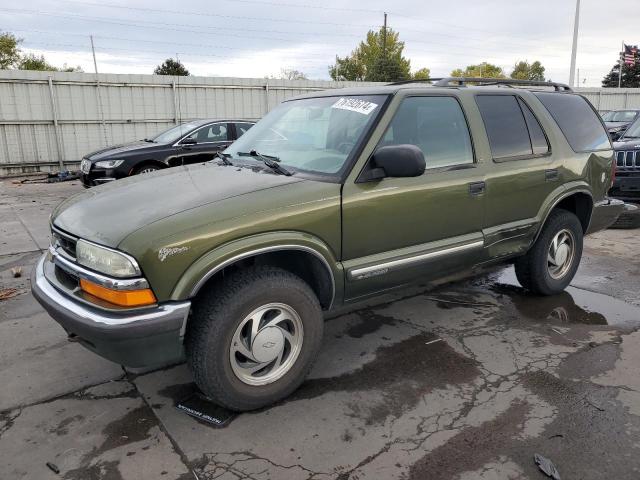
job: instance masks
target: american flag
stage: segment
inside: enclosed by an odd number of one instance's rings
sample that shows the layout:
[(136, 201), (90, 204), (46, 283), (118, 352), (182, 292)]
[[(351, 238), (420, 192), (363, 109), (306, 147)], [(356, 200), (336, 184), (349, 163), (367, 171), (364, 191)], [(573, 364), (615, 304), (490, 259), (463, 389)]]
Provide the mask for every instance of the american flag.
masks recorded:
[(633, 66), (636, 62), (637, 58), (638, 49), (637, 45), (633, 46), (624, 44), (624, 52), (622, 52), (623, 60), (625, 64)]

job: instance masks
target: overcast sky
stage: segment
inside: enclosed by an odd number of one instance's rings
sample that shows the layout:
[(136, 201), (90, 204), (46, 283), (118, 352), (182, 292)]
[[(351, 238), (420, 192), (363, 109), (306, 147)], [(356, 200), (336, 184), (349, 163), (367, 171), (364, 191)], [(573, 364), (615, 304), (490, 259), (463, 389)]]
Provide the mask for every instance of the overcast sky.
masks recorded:
[[(451, 2), (425, 0), (363, 1), (325, 0), (318, 2), (303, 0), (188, 0), (179, 2), (166, 0), (24, 0), (20, 1), (0, 0), (0, 30), (11, 31), (23, 39), (22, 50), (44, 55), (54, 65), (79, 65), (87, 72), (93, 72), (89, 36), (94, 35), (99, 72), (108, 73), (149, 73), (167, 57), (177, 55), (193, 75), (255, 77), (279, 74), (281, 67), (301, 70), (311, 79), (329, 79), (327, 68), (337, 55), (343, 56), (353, 50), (369, 29), (381, 27), (384, 10), (388, 12), (388, 25), (399, 32), (413, 70), (428, 66), (433, 76), (448, 75), (452, 69), (485, 61), (499, 65), (509, 73), (516, 59), (540, 60), (547, 69), (547, 79), (568, 82), (575, 0), (458, 0)], [(582, 0), (579, 44), (577, 62), (582, 86), (597, 86), (616, 60), (622, 41), (640, 43), (638, 0), (607, 2), (600, 0)]]

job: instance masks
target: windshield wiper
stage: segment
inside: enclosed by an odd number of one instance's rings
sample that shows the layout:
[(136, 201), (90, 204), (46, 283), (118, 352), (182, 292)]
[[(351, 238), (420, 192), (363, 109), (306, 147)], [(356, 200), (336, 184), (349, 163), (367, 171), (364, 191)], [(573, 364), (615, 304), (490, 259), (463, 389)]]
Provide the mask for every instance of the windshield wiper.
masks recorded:
[(229, 154), (225, 154), (220, 151), (216, 151), (215, 154), (214, 158), (220, 158), (225, 165), (227, 165), (232, 166), (233, 164), (229, 159), (230, 155)]
[(640, 136), (624, 135), (619, 139), (627, 138), (630, 139), (635, 139), (640, 138)]
[(142, 140), (149, 143), (155, 143), (155, 141), (151, 139), (145, 138)]
[(278, 157), (267, 155), (261, 154), (255, 150), (251, 150), (250, 152), (238, 152), (238, 156), (249, 156), (254, 157), (259, 159), (267, 166), (273, 170), (279, 173), (291, 177), (292, 173), (284, 167), (279, 164), (280, 161)]

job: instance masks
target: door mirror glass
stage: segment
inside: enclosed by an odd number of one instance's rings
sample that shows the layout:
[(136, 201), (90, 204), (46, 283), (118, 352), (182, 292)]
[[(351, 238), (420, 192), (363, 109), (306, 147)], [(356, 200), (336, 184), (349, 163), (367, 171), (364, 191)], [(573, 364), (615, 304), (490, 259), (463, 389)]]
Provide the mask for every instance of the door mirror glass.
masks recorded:
[(195, 137), (191, 136), (184, 139), (181, 142), (182, 145), (193, 145), (197, 144), (197, 141)]
[(371, 160), (371, 168), (367, 180), (373, 180), (388, 177), (415, 177), (420, 176), (424, 173), (426, 166), (425, 158), (421, 149), (414, 145), (406, 144), (379, 147), (374, 153)]

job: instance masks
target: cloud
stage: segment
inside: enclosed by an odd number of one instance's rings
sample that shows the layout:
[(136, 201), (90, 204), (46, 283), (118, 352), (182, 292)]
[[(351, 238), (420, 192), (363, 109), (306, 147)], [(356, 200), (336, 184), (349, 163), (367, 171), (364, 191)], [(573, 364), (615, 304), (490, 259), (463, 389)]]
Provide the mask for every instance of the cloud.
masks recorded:
[[(440, 0), (397, 0), (390, 4), (378, 0), (345, 2), (326, 0), (320, 4), (304, 0), (195, 0), (181, 4), (165, 0), (105, 0), (59, 0), (54, 3), (41, 0), (25, 0), (0, 9), (0, 25), (10, 26), (24, 40), (24, 49), (45, 55), (51, 63), (77, 65), (90, 72), (93, 68), (88, 35), (93, 34), (96, 43), (99, 71), (107, 73), (149, 73), (166, 58), (178, 56), (193, 74), (250, 77), (277, 75), (283, 67), (304, 71), (310, 78), (328, 78), (327, 66), (333, 62), (336, 55), (345, 56), (363, 39), (368, 29), (380, 27), (383, 10), (387, 10), (389, 25), (400, 33), (413, 69), (428, 67), (435, 76), (447, 75), (452, 69), (484, 61), (497, 64), (508, 70), (520, 59), (540, 60), (553, 80), (567, 82), (575, 3), (540, 0), (534, 3), (508, 0), (461, 0), (444, 8)], [(636, 15), (618, 15), (622, 11), (634, 12), (636, 0), (618, 0), (615, 10), (593, 1), (583, 1), (577, 66), (589, 86), (598, 86), (615, 61), (623, 38), (630, 43), (640, 43), (636, 30)]]

